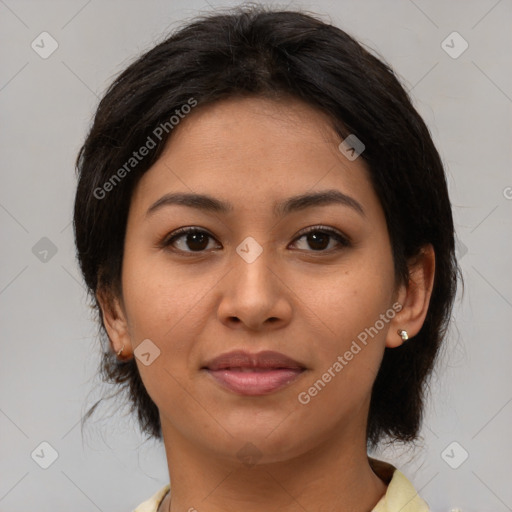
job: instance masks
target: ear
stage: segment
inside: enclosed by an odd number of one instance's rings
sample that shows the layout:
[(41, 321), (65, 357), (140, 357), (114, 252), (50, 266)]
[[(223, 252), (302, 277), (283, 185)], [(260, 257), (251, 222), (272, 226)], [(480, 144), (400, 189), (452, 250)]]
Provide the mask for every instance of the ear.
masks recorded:
[(128, 359), (133, 355), (133, 351), (124, 309), (120, 300), (116, 297), (112, 291), (103, 287), (99, 287), (96, 293), (96, 297), (100, 306), (102, 312), (103, 322), (109, 338), (113, 352), (116, 354), (122, 349), (122, 354), (117, 358), (125, 360)]
[(393, 348), (402, 345), (403, 341), (398, 333), (399, 330), (406, 330), (409, 338), (414, 337), (420, 330), (423, 325), (429, 306), (434, 282), (435, 270), (435, 254), (432, 244), (427, 244), (421, 250), (419, 255), (409, 262), (409, 279), (407, 283), (403, 283), (399, 288), (397, 294), (397, 301), (402, 307), (390, 323), (390, 328), (387, 334), (386, 341), (386, 347)]

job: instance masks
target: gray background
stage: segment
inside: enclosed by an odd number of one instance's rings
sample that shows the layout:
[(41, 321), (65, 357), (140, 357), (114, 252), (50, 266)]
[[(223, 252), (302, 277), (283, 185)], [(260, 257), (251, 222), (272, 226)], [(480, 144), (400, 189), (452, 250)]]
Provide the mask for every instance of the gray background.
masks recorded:
[[(201, 1), (46, 1), (0, 0), (1, 53), (0, 100), (3, 119), (0, 140), (2, 155), (0, 202), (2, 261), (0, 273), (1, 344), (0, 375), (0, 511), (18, 512), (36, 508), (41, 512), (66, 510), (127, 512), (169, 481), (163, 446), (142, 440), (125, 408), (116, 413), (115, 403), (103, 408), (81, 435), (80, 417), (103, 391), (96, 374), (100, 351), (95, 326), (75, 260), (71, 219), (75, 183), (74, 160), (99, 98), (115, 75), (138, 55), (186, 19), (212, 7)], [(453, 324), (434, 378), (422, 438), (417, 447), (397, 447), (375, 454), (398, 465), (436, 511), (512, 511), (511, 454), (512, 391), (510, 369), (512, 347), (508, 321), (512, 317), (511, 236), (512, 201), (511, 148), (512, 97), (511, 44), (512, 1), (508, 0), (462, 1), (326, 1), (289, 3), (289, 8), (306, 8), (325, 17), (383, 55), (400, 76), (430, 128), (447, 169), (458, 238), (458, 252), (466, 284), (465, 295), (458, 294)], [(56, 51), (44, 60), (30, 45), (45, 30), (59, 43)], [(470, 46), (458, 58), (452, 56), (464, 47), (458, 36), (445, 39), (456, 30)], [(59, 456), (46, 470), (39, 466), (52, 462), (51, 449), (39, 443), (48, 442)]]

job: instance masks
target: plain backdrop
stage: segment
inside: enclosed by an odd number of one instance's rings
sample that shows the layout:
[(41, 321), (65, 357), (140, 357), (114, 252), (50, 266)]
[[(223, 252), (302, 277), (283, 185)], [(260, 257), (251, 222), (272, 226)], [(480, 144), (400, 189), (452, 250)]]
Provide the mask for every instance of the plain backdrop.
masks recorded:
[[(110, 390), (101, 387), (97, 374), (100, 352), (97, 330), (75, 260), (71, 218), (76, 181), (74, 161), (100, 97), (115, 76), (132, 60), (194, 15), (237, 3), (191, 0), (101, 1), (97, 0), (47, 1), (0, 0), (0, 102), (2, 111), (0, 212), (2, 259), (0, 274), (1, 347), (0, 368), (0, 511), (129, 511), (169, 481), (163, 446), (143, 439), (125, 408), (115, 412), (120, 400), (102, 408), (81, 434), (80, 418), (96, 397)], [(512, 404), (510, 319), (512, 315), (511, 236), (512, 202), (511, 145), (512, 101), (512, 4), (510, 0), (452, 1), (352, 1), (317, 0), (278, 5), (311, 10), (353, 35), (384, 58), (394, 68), (429, 127), (446, 167), (458, 238), (457, 248), (466, 286), (464, 295), (458, 294), (453, 322), (434, 376), (421, 439), (417, 446), (388, 448), (374, 455), (394, 463), (407, 475), (434, 511), (501, 512), (512, 511), (512, 443), (511, 436)]]

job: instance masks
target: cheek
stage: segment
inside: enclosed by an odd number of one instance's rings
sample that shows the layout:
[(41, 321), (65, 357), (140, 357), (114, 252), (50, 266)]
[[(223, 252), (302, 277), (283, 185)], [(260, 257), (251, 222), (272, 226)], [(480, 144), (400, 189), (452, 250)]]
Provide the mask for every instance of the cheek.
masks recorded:
[(189, 272), (184, 272), (177, 268), (166, 264), (165, 259), (159, 258), (153, 258), (142, 252), (132, 251), (124, 257), (123, 267), (123, 293), (131, 334), (136, 342), (141, 336), (153, 339), (157, 342), (163, 344), (168, 342), (170, 332), (182, 323), (187, 323), (194, 314), (195, 309), (208, 288), (208, 279), (201, 279)]
[(394, 278), (391, 260), (383, 260), (377, 261), (363, 256), (354, 260), (354, 263), (338, 269), (320, 279), (316, 278), (304, 282), (307, 302), (318, 317), (323, 328), (330, 337), (338, 340), (336, 348), (341, 350), (346, 342), (357, 337), (359, 333), (372, 326), (391, 306), (391, 300), (393, 293), (393, 282)]
[(159, 409), (164, 410), (171, 404), (181, 404), (185, 398), (181, 384), (188, 379), (190, 353), (193, 349), (192, 339), (196, 328), (200, 328), (200, 323), (205, 314), (202, 298), (206, 292), (205, 280), (199, 279), (191, 273), (186, 273), (170, 267), (163, 258), (153, 258), (145, 251), (136, 248), (125, 254), (122, 279), (124, 300), (130, 339), (136, 354), (142, 352), (143, 340), (151, 340), (148, 351), (157, 355), (149, 365), (144, 364), (142, 357), (135, 357), (138, 370), (146, 390)]
[(321, 318), (322, 334), (315, 349), (317, 359), (313, 373), (303, 396), (305, 401), (310, 400), (312, 406), (320, 415), (325, 407), (340, 407), (340, 413), (356, 409), (369, 398), (384, 352), (386, 335), (391, 321), (394, 316), (391, 300), (393, 293), (394, 274), (391, 254), (387, 254), (381, 250), (382, 258), (374, 258), (380, 252), (366, 251), (362, 252), (343, 269), (339, 269), (321, 283), (313, 280), (309, 283), (310, 303)]
[(298, 399), (299, 403), (311, 408), (313, 416), (329, 414), (339, 419), (354, 413), (367, 405), (371, 392), (384, 352), (386, 334), (394, 314), (389, 301), (392, 291), (390, 287), (392, 280), (376, 266), (372, 272), (360, 272), (353, 268), (350, 272), (338, 274), (337, 278), (332, 280), (329, 294), (317, 289), (313, 299), (317, 311), (322, 312), (322, 333), (315, 348), (316, 359), (313, 372), (301, 390), (302, 394)]

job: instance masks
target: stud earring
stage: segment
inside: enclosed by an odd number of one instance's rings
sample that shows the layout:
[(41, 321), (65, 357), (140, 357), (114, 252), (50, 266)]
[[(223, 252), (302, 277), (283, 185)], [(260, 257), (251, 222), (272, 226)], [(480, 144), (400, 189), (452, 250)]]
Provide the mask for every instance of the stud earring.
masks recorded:
[(402, 340), (403, 341), (407, 341), (409, 338), (408, 334), (406, 330), (399, 330), (397, 331), (400, 336)]
[(117, 352), (117, 356), (120, 357), (123, 351), (124, 347), (124, 344), (123, 347)]

